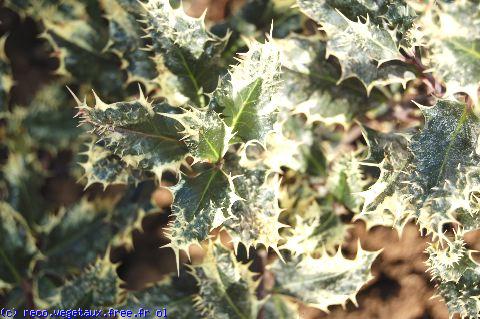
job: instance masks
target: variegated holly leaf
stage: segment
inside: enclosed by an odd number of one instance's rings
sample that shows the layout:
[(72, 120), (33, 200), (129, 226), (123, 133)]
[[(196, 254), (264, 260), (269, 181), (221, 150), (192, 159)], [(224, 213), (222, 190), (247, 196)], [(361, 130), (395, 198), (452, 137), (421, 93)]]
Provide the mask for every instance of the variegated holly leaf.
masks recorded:
[(82, 269), (95, 261), (100, 256), (104, 256), (113, 235), (113, 231), (107, 220), (108, 211), (97, 203), (89, 202), (84, 199), (78, 203), (67, 209), (62, 209), (57, 216), (51, 216), (49, 220), (41, 227), (43, 237), (40, 248), (45, 257), (43, 267), (44, 270), (57, 276), (61, 276), (73, 273), (79, 273)]
[(362, 204), (362, 200), (358, 193), (362, 192), (367, 185), (367, 181), (364, 176), (360, 162), (353, 153), (347, 153), (339, 158), (333, 159), (333, 163), (327, 181), (327, 186), (330, 192), (336, 199), (342, 203), (349, 209), (354, 212), (358, 212)]
[(164, 102), (156, 103), (148, 102), (141, 93), (140, 98), (129, 102), (119, 102), (111, 104), (106, 104), (96, 97), (96, 104), (94, 108), (90, 108), (84, 103), (79, 104), (80, 111), (83, 121), (92, 125), (104, 143), (106, 148), (119, 157), (132, 168), (152, 171), (160, 178), (165, 169), (177, 170), (188, 152), (186, 145), (181, 140), (182, 136), (176, 125), (176, 121), (162, 114), (177, 111)]
[(372, 226), (376, 223), (385, 225), (392, 223), (400, 229), (410, 218), (416, 218), (421, 226), (434, 235), (443, 236), (442, 226), (446, 223), (455, 221), (454, 212), (459, 208), (457, 199), (460, 185), (464, 184), (467, 169), (478, 165), (479, 159), (477, 152), (477, 146), (480, 127), (478, 118), (467, 105), (453, 100), (439, 99), (435, 106), (429, 107), (420, 106), (426, 120), (425, 127), (409, 140), (402, 143), (390, 143), (385, 147), (386, 156), (380, 167), (381, 171), (380, 179), (370, 189), (363, 193), (365, 200), (362, 214)]
[(240, 56), (240, 63), (231, 69), (228, 77), (223, 78), (214, 94), (214, 107), (222, 111), (226, 123), (237, 136), (232, 142), (247, 142), (251, 140), (256, 140), (265, 145), (266, 135), (272, 131), (276, 118), (277, 106), (272, 103), (272, 99), (279, 89), (280, 71), (280, 54), (276, 46), (270, 39), (263, 44), (255, 41), (250, 42), (248, 51)]
[(367, 98), (365, 91), (357, 87), (345, 84), (337, 85), (341, 76), (340, 71), (337, 66), (327, 61), (326, 54), (326, 44), (317, 36), (308, 37), (293, 35), (287, 38), (274, 40), (281, 52), (282, 74), (282, 83), (279, 93), (273, 98), (282, 111), (305, 114), (308, 123), (322, 122), (328, 125), (335, 124), (349, 125), (354, 117), (370, 109), (378, 104), (377, 100)]
[(31, 277), (35, 260), (39, 258), (40, 254), (35, 244), (35, 240), (24, 218), (17, 212), (6, 202), (0, 202), (0, 269), (0, 290), (6, 288), (10, 288), (16, 285), (20, 285), (25, 279)]
[(10, 64), (7, 57), (5, 53), (5, 46), (6, 36), (2, 36), (4, 37), (0, 37), (0, 112), (4, 112), (8, 111), (9, 95), (10, 90), (13, 84), (13, 80), (12, 75)]
[(94, 140), (85, 145), (89, 148), (80, 154), (86, 158), (85, 162), (80, 163), (84, 171), (82, 178), (86, 179), (85, 189), (91, 185), (97, 183), (102, 184), (105, 190), (109, 185), (124, 184), (130, 184), (137, 183), (141, 178), (141, 173), (138, 171), (131, 168), (118, 156), (109, 151), (105, 148), (99, 145)]
[(295, 215), (296, 221), (295, 225), (287, 229), (286, 243), (279, 248), (291, 251), (295, 255), (307, 254), (312, 255), (318, 252), (322, 252), (326, 251), (330, 252), (335, 251), (336, 247), (343, 242), (348, 228), (335, 213), (332, 209), (323, 206), (319, 206), (317, 202), (313, 201), (305, 212), (295, 212), (299, 215)]
[(422, 20), (424, 28), (429, 39), (428, 45), (430, 54), (429, 59), (434, 75), (444, 80), (446, 87), (446, 95), (451, 96), (456, 93), (463, 92), (467, 94), (472, 98), (474, 103), (478, 105), (478, 91), (480, 84), (480, 78), (478, 75), (480, 68), (480, 30), (479, 26), (480, 18), (479, 11), (480, 7), (478, 3), (469, 1), (455, 1), (452, 3), (445, 3), (437, 4), (434, 9), (432, 14), (428, 15)]
[[(373, 2), (369, 3), (354, 1), (339, 3), (335, 1), (321, 1), (299, 0), (297, 2), (301, 10), (308, 16), (322, 25), (322, 29), (326, 32), (328, 37), (326, 53), (327, 57), (331, 55), (337, 57), (341, 66), (342, 72), (339, 82), (351, 77), (357, 77), (364, 85), (368, 94), (376, 86), (383, 86), (393, 83), (400, 83), (405, 86), (408, 81), (414, 79), (415, 75), (407, 65), (401, 62), (403, 57), (399, 50), (400, 44), (397, 39), (397, 34), (384, 25), (384, 17), (379, 13), (379, 4)], [(390, 16), (396, 18), (401, 22), (401, 15), (392, 6), (384, 2), (381, 6), (386, 15), (390, 7)], [(369, 14), (370, 10), (378, 13), (373, 15)], [(410, 18), (407, 23), (411, 24), (414, 20)], [(389, 61), (398, 61), (394, 63), (384, 64)], [(359, 15), (366, 19), (361, 21)]]
[[(70, 102), (70, 97), (67, 90), (60, 84), (55, 83), (46, 86), (40, 89), (27, 108), (16, 107), (7, 119), (10, 127), (15, 125), (10, 125), (14, 121), (18, 122), (11, 133), (13, 137), (22, 135), (22, 141), (16, 142), (32, 148), (40, 148), (55, 152), (66, 147), (76, 150), (78, 146), (74, 141), (78, 140), (83, 131), (82, 128), (77, 128), (77, 122), (73, 117), (75, 113), (74, 107)], [(26, 131), (27, 134), (20, 133)]]
[(189, 109), (185, 109), (183, 113), (179, 114), (164, 114), (176, 120), (182, 125), (184, 129), (181, 133), (183, 134), (183, 138), (190, 152), (196, 160), (207, 161), (214, 163), (223, 158), (229, 146), (229, 142), (233, 135), (231, 130), (214, 110), (208, 110), (204, 111), (193, 108)]
[(227, 318), (252, 319), (256, 318), (262, 302), (257, 299), (255, 291), (258, 284), (253, 278), (254, 274), (248, 269), (249, 265), (238, 262), (233, 252), (228, 250), (218, 242), (210, 244), (203, 261), (200, 265), (192, 267), (192, 274), (196, 278), (199, 291), (195, 298), (195, 304), (204, 318)]
[(380, 25), (386, 22), (391, 26), (401, 30), (409, 29), (413, 24), (415, 16), (415, 12), (408, 5), (406, 1), (397, 1), (393, 0), (379, 1), (366, 0), (368, 1), (356, 0), (341, 1), (335, 0), (322, 0), (318, 1), (312, 0), (297, 0), (297, 3), (300, 8), (307, 16), (321, 24), (325, 23), (335, 25), (340, 25), (345, 24), (335, 14), (336, 10), (351, 20), (357, 20), (358, 17), (366, 18), (367, 16), (376, 24)]
[(75, 309), (79, 308), (90, 309), (99, 309), (117, 305), (120, 301), (122, 289), (120, 287), (121, 281), (117, 274), (116, 266), (109, 261), (108, 256), (97, 259), (94, 264), (84, 269), (83, 272), (73, 278), (57, 289), (57, 293), (56, 302), (52, 305), (52, 309), (56, 309), (60, 308), (67, 309)]
[(36, 159), (34, 155), (28, 152), (24, 153), (10, 152), (7, 163), (3, 166), (0, 172), (0, 191), (1, 200), (7, 202), (19, 213), (20, 213), (30, 226), (40, 222), (44, 216), (45, 212), (50, 208), (50, 203), (42, 196), (41, 189), (45, 180), (46, 175), (40, 164)]
[(472, 252), (465, 247), (465, 244), (461, 238), (457, 236), (454, 241), (445, 243), (443, 248), (439, 243), (432, 244), (427, 250), (429, 257), (427, 263), (430, 272), (437, 283), (438, 294), (446, 303), (451, 315), (459, 313), (462, 318), (476, 318), (480, 313), (480, 304), (479, 300), (480, 294), (480, 290), (479, 286), (480, 280), (480, 266), (471, 257)]
[(206, 105), (206, 97), (204, 93), (212, 92), (218, 83), (218, 66), (220, 55), (226, 43), (227, 38), (222, 39), (215, 36), (208, 31), (205, 26), (204, 17), (194, 18), (187, 15), (182, 6), (173, 9), (168, 0), (150, 0), (144, 5), (147, 27), (147, 33), (152, 40), (155, 59), (159, 64), (163, 65), (175, 76), (182, 94), (186, 96), (197, 106), (201, 107)]
[(372, 263), (380, 252), (371, 252), (365, 251), (358, 245), (357, 257), (353, 260), (345, 259), (339, 250), (333, 257), (324, 253), (320, 259), (314, 259), (309, 256), (305, 256), (299, 257), (292, 261), (285, 263), (278, 261), (273, 264), (269, 269), (274, 273), (276, 284), (274, 292), (293, 297), (308, 305), (327, 311), (329, 306), (334, 305), (345, 305), (348, 300), (356, 301), (355, 297), (361, 287), (373, 278), (370, 270)]
[(207, 239), (211, 231), (215, 228), (223, 224), (227, 219), (232, 218), (232, 211), (231, 206), (237, 199), (234, 188), (232, 179), (233, 178), (217, 167), (206, 169), (199, 167), (196, 176), (185, 176), (180, 181), (172, 190), (174, 196), (173, 207), (173, 213), (175, 220), (170, 223), (168, 231), (168, 237), (172, 242), (166, 246), (172, 248), (176, 255), (178, 267), (179, 251), (183, 250), (188, 254), (188, 247), (193, 244), (198, 244), (202, 241)]
[(232, 213), (232, 217), (224, 223), (225, 227), (228, 231), (236, 252), (240, 243), (244, 245), (248, 252), (250, 247), (255, 247), (261, 245), (278, 251), (278, 244), (281, 239), (279, 229), (287, 226), (279, 222), (279, 216), (282, 211), (279, 206), (280, 180), (278, 174), (270, 174), (266, 168), (258, 167), (250, 168), (243, 166), (236, 154), (227, 154), (225, 170), (234, 176), (233, 182), (236, 192), (241, 199), (234, 202), (231, 208)]
[(148, 309), (152, 311), (144, 317), (148, 318), (158, 318), (155, 310), (159, 310), (163, 316), (173, 316), (176, 318), (189, 318), (196, 319), (201, 317), (193, 305), (194, 303), (194, 296), (198, 291), (193, 277), (182, 273), (180, 277), (170, 276), (155, 284), (143, 290), (136, 292), (130, 292), (125, 303), (122, 308), (131, 310), (135, 313), (140, 308)]
[(147, 44), (143, 37), (144, 33), (142, 25), (139, 21), (141, 18), (141, 4), (127, 1), (117, 0), (101, 0), (100, 2), (106, 14), (109, 24), (109, 40), (107, 49), (116, 53), (121, 57), (128, 75), (127, 83), (135, 81), (140, 81), (149, 87), (153, 79), (157, 76), (156, 71), (155, 64), (150, 55), (145, 49)]

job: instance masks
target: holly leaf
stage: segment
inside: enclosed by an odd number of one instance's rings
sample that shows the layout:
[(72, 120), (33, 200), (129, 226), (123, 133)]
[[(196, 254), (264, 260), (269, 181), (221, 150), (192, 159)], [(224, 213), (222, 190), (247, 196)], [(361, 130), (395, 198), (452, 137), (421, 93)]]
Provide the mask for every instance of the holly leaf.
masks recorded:
[(234, 202), (231, 209), (233, 217), (225, 222), (225, 226), (228, 231), (236, 252), (240, 243), (244, 244), (248, 253), (250, 247), (256, 247), (261, 244), (267, 248), (270, 247), (278, 252), (278, 244), (281, 239), (279, 229), (287, 226), (279, 222), (279, 217), (282, 211), (279, 206), (280, 188), (280, 180), (277, 174), (271, 174), (264, 168), (255, 168), (242, 167), (242, 164), (234, 153), (229, 155), (234, 157), (227, 158), (227, 163), (226, 170), (231, 174), (235, 176), (233, 182), (236, 192), (241, 199)]
[(446, 303), (451, 315), (457, 313), (463, 318), (470, 318), (477, 317), (480, 312), (480, 304), (479, 300), (480, 292), (479, 286), (480, 278), (478, 274), (480, 267), (472, 258), (472, 251), (466, 248), (461, 236), (457, 235), (453, 241), (445, 243), (443, 247), (437, 242), (431, 245), (426, 249), (429, 256), (427, 263), (429, 270), (437, 284), (438, 294)]
[[(46, 272), (58, 276), (70, 274), (77, 274), (86, 267), (91, 264), (100, 256), (104, 256), (113, 235), (112, 229), (107, 220), (108, 212), (97, 203), (89, 202), (84, 199), (78, 203), (67, 209), (62, 209), (57, 216), (50, 217), (42, 226), (41, 231), (43, 235), (41, 250), (45, 256), (43, 268)], [(90, 239), (95, 237), (94, 242)]]
[(107, 149), (119, 157), (132, 168), (152, 171), (160, 178), (164, 170), (169, 169), (176, 171), (189, 151), (181, 140), (182, 136), (176, 126), (176, 121), (160, 114), (177, 111), (164, 102), (156, 103), (149, 103), (141, 93), (139, 99), (128, 102), (119, 102), (111, 104), (106, 104), (96, 97), (96, 104), (94, 108), (90, 108), (84, 103), (80, 103), (80, 113), (83, 117), (83, 121), (92, 125)]
[(223, 224), (228, 219), (233, 217), (231, 207), (237, 199), (233, 185), (232, 178), (220, 169), (215, 167), (208, 169), (200, 169), (196, 176), (191, 177), (185, 176), (172, 190), (174, 197), (173, 206), (173, 213), (175, 220), (171, 222), (168, 231), (168, 237), (172, 242), (165, 247), (170, 247), (174, 250), (177, 260), (177, 266), (179, 266), (179, 251), (184, 250), (188, 255), (188, 249), (191, 244), (198, 244), (207, 238), (213, 229)]
[(199, 287), (199, 291), (195, 298), (196, 307), (200, 310), (203, 317), (212, 318), (256, 318), (262, 302), (257, 300), (255, 292), (258, 283), (253, 278), (254, 274), (248, 270), (248, 265), (244, 265), (237, 261), (235, 255), (224, 247), (219, 243), (210, 243), (209, 247), (203, 261), (200, 265), (192, 267), (192, 273), (196, 280)]
[[(299, 0), (297, 2), (301, 10), (308, 16), (323, 26), (322, 30), (326, 32), (328, 37), (326, 53), (326, 57), (332, 55), (338, 58), (342, 72), (339, 82), (351, 77), (357, 77), (365, 87), (368, 94), (376, 86), (385, 86), (392, 83), (401, 83), (404, 87), (408, 81), (414, 79), (416, 75), (403, 63), (399, 63), (404, 59), (399, 50), (400, 45), (397, 39), (397, 33), (384, 26), (383, 17), (377, 14), (369, 15), (369, 11), (378, 10), (381, 5), (371, 2), (367, 6), (366, 2), (353, 1), (341, 3), (334, 1), (321, 1)], [(390, 5), (390, 16), (401, 21), (400, 15), (393, 13)], [(389, 7), (386, 2), (381, 6), (386, 15)], [(364, 23), (360, 19), (360, 15), (365, 18)], [(398, 61), (394, 63), (384, 64), (389, 61)], [(407, 19), (411, 25), (414, 19)]]
[(137, 183), (141, 178), (141, 173), (133, 169), (123, 162), (119, 156), (113, 154), (102, 146), (97, 145), (95, 141), (91, 141), (86, 145), (88, 149), (80, 154), (81, 155), (86, 157), (86, 161), (80, 164), (84, 171), (82, 178), (85, 178), (87, 182), (85, 186), (85, 189), (93, 184), (98, 183), (103, 185), (104, 191), (109, 185), (124, 184), (130, 184)]
[(480, 79), (478, 75), (480, 68), (480, 31), (478, 23), (480, 17), (478, 13), (479, 7), (478, 3), (467, 1), (458, 1), (450, 4), (446, 3), (436, 4), (431, 13), (421, 20), (422, 25), (429, 40), (428, 45), (430, 55), (429, 60), (433, 72), (436, 77), (444, 80), (446, 87), (446, 96), (452, 96), (456, 93), (462, 92), (468, 94), (472, 99), (474, 104), (478, 104), (478, 89), (480, 85)]
[(231, 142), (247, 142), (251, 140), (257, 140), (264, 146), (266, 135), (272, 131), (276, 118), (276, 106), (270, 102), (278, 90), (280, 77), (280, 53), (272, 41), (267, 41), (263, 44), (252, 40), (249, 44), (249, 50), (240, 56), (240, 63), (232, 68), (229, 73), (229, 79), (225, 78), (222, 80), (214, 94), (214, 102), (213, 106), (221, 110), (225, 121), (237, 138)]
[(229, 142), (233, 135), (231, 130), (214, 110), (208, 110), (204, 111), (193, 108), (189, 109), (185, 109), (183, 113), (179, 114), (164, 114), (171, 117), (179, 122), (185, 130), (181, 132), (184, 136), (183, 138), (190, 152), (196, 160), (208, 161), (214, 163), (223, 158), (228, 148)]
[(150, 54), (145, 50), (147, 45), (143, 37), (144, 33), (142, 25), (139, 21), (141, 18), (141, 7), (140, 3), (129, 3), (128, 1), (116, 0), (101, 0), (100, 2), (109, 22), (109, 41), (107, 45), (107, 49), (114, 52), (122, 58), (126, 62), (124, 67), (128, 75), (127, 84), (138, 80), (148, 86), (157, 75), (154, 61), (151, 58)]
[(320, 259), (314, 259), (307, 255), (296, 259), (290, 262), (284, 263), (277, 261), (269, 268), (275, 274), (276, 282), (274, 290), (278, 293), (293, 297), (310, 306), (326, 311), (330, 305), (344, 305), (349, 300), (355, 301), (355, 296), (360, 289), (364, 285), (373, 278), (370, 270), (372, 263), (380, 252), (371, 252), (365, 251), (358, 245), (357, 257), (353, 260), (344, 259), (340, 251), (332, 257), (324, 253)]
[(157, 283), (137, 292), (130, 292), (125, 303), (121, 308), (133, 310), (133, 312), (137, 311), (139, 307), (146, 309), (150, 309), (152, 313), (147, 314), (145, 318), (157, 318), (156, 310), (161, 311), (162, 315), (166, 314), (179, 318), (200, 318), (197, 310), (192, 306), (194, 303), (194, 295), (198, 290), (194, 285), (193, 278), (182, 274), (180, 278), (173, 276), (168, 277)]
[(91, 309), (95, 306), (95, 309), (117, 305), (120, 300), (120, 294), (122, 291), (120, 288), (121, 281), (118, 276), (116, 270), (116, 266), (110, 262), (107, 256), (98, 260), (91, 266), (86, 268), (82, 273), (68, 281), (64, 286), (57, 288), (57, 302), (51, 307), (54, 309), (60, 308), (65, 309), (74, 309), (78, 308)]
[(263, 308), (262, 308), (266, 318), (292, 319), (300, 319), (299, 311), (297, 310), (298, 306), (293, 303), (286, 298), (278, 295), (271, 295), (268, 299), (265, 304)]
[(184, 11), (183, 7), (173, 8), (167, 0), (149, 0), (144, 6), (147, 23), (147, 33), (152, 40), (155, 59), (160, 66), (164, 66), (174, 75), (179, 85), (178, 89), (198, 107), (206, 106), (206, 98), (204, 94), (212, 92), (218, 83), (218, 65), (221, 53), (226, 43), (227, 38), (223, 39), (216, 37), (205, 28), (204, 16), (197, 18), (190, 17)]
[(329, 251), (335, 251), (336, 247), (342, 243), (346, 235), (348, 227), (343, 223), (338, 215), (332, 210), (327, 207), (320, 207), (316, 201), (313, 201), (303, 214), (297, 211), (298, 215), (295, 215), (296, 221), (295, 225), (287, 229), (286, 243), (279, 248), (286, 249), (292, 252), (296, 256), (303, 254), (308, 254), (312, 255), (318, 252)]
[(35, 261), (41, 256), (35, 244), (35, 240), (24, 218), (17, 212), (6, 202), (0, 202), (0, 261), (0, 289), (11, 288), (16, 285), (20, 285), (25, 279), (31, 277)]

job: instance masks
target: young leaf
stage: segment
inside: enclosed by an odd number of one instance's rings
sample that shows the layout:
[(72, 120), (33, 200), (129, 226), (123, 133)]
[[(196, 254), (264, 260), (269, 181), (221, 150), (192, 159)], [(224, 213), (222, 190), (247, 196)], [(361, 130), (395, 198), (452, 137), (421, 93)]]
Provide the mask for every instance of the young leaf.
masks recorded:
[(370, 270), (372, 263), (380, 252), (371, 252), (365, 251), (358, 245), (357, 257), (353, 260), (345, 259), (339, 250), (333, 257), (324, 253), (320, 259), (314, 259), (309, 256), (304, 256), (287, 263), (276, 261), (270, 269), (275, 274), (276, 282), (275, 292), (296, 298), (306, 304), (328, 312), (328, 306), (333, 305), (344, 305), (349, 299), (356, 303), (355, 296), (363, 285), (373, 278)]
[(222, 159), (226, 152), (232, 135), (231, 130), (214, 110), (203, 111), (193, 108), (185, 110), (180, 114), (163, 114), (177, 120), (183, 127), (185, 131), (181, 132), (184, 136), (183, 138), (191, 154), (198, 160), (208, 161), (214, 163)]
[(262, 302), (257, 300), (255, 292), (258, 282), (253, 280), (253, 273), (249, 271), (248, 266), (237, 261), (233, 253), (224, 247), (219, 243), (210, 243), (206, 256), (201, 264), (192, 268), (192, 273), (196, 279), (200, 290), (198, 294), (195, 298), (196, 305), (200, 310), (203, 317), (210, 318), (225, 318), (252, 319), (256, 318)]
[(347, 227), (335, 213), (330, 209), (326, 207), (320, 207), (315, 200), (306, 210), (303, 215), (295, 215), (296, 219), (296, 224), (291, 228), (287, 228), (288, 236), (286, 236), (286, 243), (279, 248), (286, 249), (292, 252), (295, 256), (303, 254), (315, 254), (316, 252), (331, 251), (335, 251), (336, 246), (342, 243), (346, 235)]
[(457, 235), (454, 241), (446, 243), (444, 249), (437, 243), (431, 245), (427, 250), (429, 256), (427, 264), (433, 277), (437, 282), (438, 293), (445, 301), (451, 315), (456, 313), (460, 314), (462, 318), (476, 318), (480, 313), (480, 304), (479, 299), (480, 295), (480, 291), (479, 287), (480, 279), (479, 273), (480, 265), (473, 261), (471, 255), (472, 251), (466, 249), (465, 244), (461, 238)]

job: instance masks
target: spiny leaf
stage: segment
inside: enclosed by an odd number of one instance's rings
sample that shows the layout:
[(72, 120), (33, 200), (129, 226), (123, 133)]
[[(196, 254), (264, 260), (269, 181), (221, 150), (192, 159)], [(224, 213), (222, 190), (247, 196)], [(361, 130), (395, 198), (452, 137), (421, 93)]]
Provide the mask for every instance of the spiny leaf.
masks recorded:
[(125, 60), (127, 65), (125, 66), (128, 76), (127, 83), (135, 81), (140, 81), (149, 87), (153, 79), (157, 76), (154, 63), (149, 54), (144, 48), (146, 48), (146, 44), (143, 38), (144, 32), (142, 26), (138, 21), (141, 17), (141, 7), (140, 3), (130, 3), (120, 0), (101, 0), (100, 2), (106, 13), (106, 17), (109, 22), (109, 36), (108, 49), (116, 53)]
[(336, 246), (342, 243), (346, 235), (347, 227), (335, 213), (334, 211), (327, 207), (320, 207), (314, 200), (304, 213), (297, 212), (295, 225), (291, 228), (286, 229), (290, 233), (286, 237), (286, 243), (279, 248), (291, 251), (294, 255), (309, 254), (311, 255), (317, 252), (329, 251), (335, 251)]
[(270, 175), (266, 169), (259, 167), (251, 169), (242, 166), (235, 154), (228, 154), (233, 157), (227, 158), (226, 170), (235, 176), (233, 182), (236, 193), (240, 196), (240, 200), (235, 201), (232, 206), (232, 213), (233, 217), (225, 222), (225, 226), (231, 237), (236, 252), (238, 250), (238, 246), (241, 242), (246, 248), (248, 253), (250, 247), (255, 247), (261, 245), (278, 251), (278, 244), (281, 238), (279, 233), (279, 229), (286, 226), (279, 222), (279, 216), (282, 211), (279, 206), (279, 200), (280, 180), (277, 174)]
[[(419, 106), (425, 115), (426, 121), (424, 129), (412, 137), (408, 143), (390, 144), (390, 150), (386, 149), (386, 159), (382, 162), (380, 179), (368, 190), (364, 193), (365, 203), (362, 215), (368, 215), (375, 220), (379, 220), (382, 215), (401, 228), (409, 219), (416, 218), (420, 224), (428, 232), (443, 237), (442, 225), (449, 222), (455, 222), (453, 212), (457, 209), (456, 202), (450, 199), (456, 196), (457, 191), (456, 187), (463, 182), (467, 168), (478, 165), (477, 142), (480, 130), (479, 121), (471, 109), (462, 103), (446, 99), (441, 99), (432, 107)], [(383, 214), (384, 210), (391, 211), (391, 216)]]
[(192, 268), (192, 273), (196, 279), (200, 290), (195, 299), (197, 306), (205, 318), (228, 318), (253, 319), (257, 317), (261, 302), (257, 300), (255, 292), (257, 284), (252, 278), (254, 274), (248, 270), (248, 265), (244, 265), (237, 261), (233, 253), (224, 247), (219, 243), (211, 243), (202, 263)]
[(78, 203), (67, 209), (62, 209), (57, 216), (51, 218), (48, 222), (43, 225), (42, 230), (43, 239), (41, 249), (45, 257), (43, 268), (46, 271), (58, 276), (66, 275), (70, 273), (79, 273), (82, 269), (95, 261), (99, 256), (103, 256), (113, 235), (112, 230), (106, 219), (108, 211), (97, 203), (88, 202), (84, 199)]
[(1, 200), (9, 203), (15, 210), (21, 214), (30, 225), (38, 224), (42, 219), (46, 211), (50, 208), (50, 203), (41, 195), (41, 188), (44, 182), (46, 175), (33, 154), (29, 153), (19, 153), (13, 152), (9, 154), (7, 163), (3, 166), (0, 174)]
[[(415, 75), (402, 63), (383, 65), (386, 61), (401, 61), (403, 58), (399, 51), (399, 44), (395, 33), (382, 25), (381, 18), (371, 20), (367, 9), (374, 9), (378, 5), (371, 2), (372, 8), (365, 8), (356, 1), (352, 1), (344, 6), (340, 6), (339, 10), (351, 11), (350, 18), (338, 11), (336, 1), (321, 1), (299, 0), (297, 2), (304, 13), (322, 25), (322, 29), (326, 32), (328, 37), (326, 53), (327, 57), (332, 55), (338, 58), (342, 69), (340, 81), (352, 77), (356, 77), (362, 82), (369, 93), (374, 86), (383, 86), (393, 83), (400, 83), (405, 86), (407, 81), (414, 79)], [(359, 15), (363, 15), (366, 19), (364, 23), (360, 22)], [(388, 7), (385, 6), (385, 13)]]
[(247, 142), (251, 140), (257, 140), (264, 145), (266, 135), (273, 130), (273, 125), (276, 120), (276, 106), (270, 102), (278, 90), (280, 77), (280, 54), (273, 42), (268, 40), (263, 44), (255, 41), (249, 42), (249, 51), (241, 55), (238, 65), (233, 66), (229, 74), (229, 79), (223, 78), (214, 94), (214, 105), (220, 109), (225, 117), (225, 121), (238, 138), (233, 142)]
[(121, 289), (120, 288), (121, 281), (116, 272), (116, 266), (110, 262), (107, 256), (97, 260), (93, 265), (87, 268), (80, 274), (69, 281), (63, 286), (58, 288), (57, 297), (57, 301), (52, 308), (74, 309), (80, 307), (87, 309), (107, 307), (116, 305), (119, 302)]
[(159, 63), (164, 64), (177, 78), (179, 85), (178, 89), (197, 106), (201, 107), (206, 105), (204, 93), (212, 92), (217, 84), (218, 80), (218, 68), (219, 58), (227, 39), (220, 39), (206, 30), (203, 16), (197, 19), (186, 15), (182, 7), (174, 9), (167, 0), (149, 0), (144, 6), (148, 28), (146, 29), (147, 33), (152, 39), (154, 52)]
[(355, 116), (364, 112), (378, 104), (374, 99), (369, 100), (363, 90), (353, 87), (342, 85), (336, 85), (340, 79), (340, 70), (326, 59), (326, 44), (317, 36), (305, 37), (296, 35), (283, 39), (274, 40), (281, 52), (282, 71), (282, 84), (279, 92), (274, 99), (281, 109), (291, 112), (305, 114), (308, 123), (321, 122), (327, 124), (340, 124), (347, 126)]
[(183, 275), (179, 278), (171, 276), (141, 291), (129, 293), (126, 301), (122, 308), (131, 310), (135, 312), (139, 307), (152, 310), (145, 318), (158, 318), (153, 310), (159, 309), (163, 315), (178, 318), (190, 318), (195, 319), (200, 317), (197, 310), (193, 307), (194, 301), (194, 293), (198, 293), (191, 276)]
[(172, 241), (167, 246), (172, 248), (175, 252), (177, 259), (177, 267), (179, 258), (179, 250), (183, 250), (188, 253), (188, 249), (191, 244), (198, 244), (202, 241), (208, 238), (210, 232), (215, 228), (223, 224), (227, 219), (232, 218), (232, 213), (231, 206), (238, 198), (235, 194), (232, 178), (218, 168), (214, 167), (209, 169), (200, 170), (197, 176), (191, 177), (185, 176), (172, 190), (174, 195), (173, 208), (175, 219), (170, 225), (168, 237)]
[(300, 257), (290, 262), (284, 263), (278, 261), (271, 267), (271, 271), (275, 274), (276, 282), (276, 286), (275, 291), (282, 294), (296, 298), (308, 305), (327, 311), (329, 305), (344, 305), (349, 299), (356, 303), (355, 296), (363, 285), (373, 278), (370, 272), (371, 265), (377, 256), (379, 252), (371, 252), (365, 251), (358, 245), (357, 257), (353, 260), (344, 259), (340, 251), (332, 257), (324, 253), (320, 259), (314, 259), (309, 256)]
[(0, 288), (9, 288), (15, 285), (20, 285), (22, 281), (31, 276), (35, 261), (40, 255), (35, 244), (35, 240), (26, 222), (21, 215), (17, 212), (6, 202), (0, 202), (0, 261)]
[(364, 176), (362, 171), (361, 164), (353, 153), (348, 153), (340, 157), (335, 159), (327, 180), (327, 185), (332, 195), (349, 209), (354, 212), (358, 212), (362, 203), (362, 199), (357, 194), (364, 190), (367, 185), (367, 181)]
[(90, 108), (84, 103), (80, 105), (80, 112), (84, 121), (94, 126), (94, 130), (98, 132), (106, 148), (118, 156), (126, 163), (134, 168), (152, 171), (160, 178), (164, 170), (168, 169), (177, 170), (188, 152), (187, 148), (181, 140), (182, 136), (175, 125), (177, 121), (160, 114), (177, 111), (164, 102), (156, 103), (149, 103), (142, 94), (139, 99), (129, 102), (119, 102), (111, 104), (106, 104), (96, 97), (96, 104), (94, 108)]
[(56, 83), (43, 86), (37, 93), (34, 98), (29, 104), (28, 108), (15, 107), (11, 115), (6, 117), (9, 122), (8, 127), (12, 129), (12, 137), (19, 136), (25, 129), (28, 133), (22, 135), (23, 141), (16, 139), (17, 144), (25, 144), (26, 147), (45, 149), (54, 152), (70, 147), (72, 150), (76, 150), (77, 144), (73, 142), (78, 140), (83, 130), (76, 125), (76, 121), (73, 117), (75, 109), (69, 102), (70, 99), (67, 91), (62, 85)]
[(84, 171), (83, 177), (87, 180), (85, 187), (86, 188), (93, 184), (98, 183), (102, 184), (105, 190), (108, 185), (123, 184), (130, 184), (138, 182), (140, 178), (140, 173), (132, 169), (118, 157), (103, 147), (97, 145), (95, 141), (92, 141), (87, 144), (88, 149), (84, 152), (80, 154), (87, 157), (85, 162), (80, 164)]
[(454, 241), (446, 243), (444, 249), (437, 243), (430, 246), (427, 250), (429, 257), (427, 264), (432, 275), (437, 282), (437, 287), (439, 295), (444, 299), (451, 315), (456, 313), (460, 314), (462, 318), (476, 318), (480, 313), (480, 301), (479, 303), (480, 291), (479, 286), (480, 278), (479, 274), (480, 266), (472, 260), (471, 254), (472, 252), (464, 247), (465, 244), (461, 237), (457, 237)]
[(478, 3), (469, 1), (456, 1), (450, 4), (446, 3), (435, 6), (433, 12), (421, 20), (429, 40), (428, 45), (430, 54), (429, 58), (434, 74), (444, 80), (446, 85), (446, 95), (451, 96), (456, 93), (461, 92), (467, 93), (473, 100), (474, 104), (478, 104), (478, 89), (480, 85), (480, 79), (479, 75), (480, 65), (480, 30), (477, 23), (480, 19), (478, 12), (480, 8)]
[(202, 111), (194, 108), (184, 110), (182, 114), (164, 114), (171, 117), (179, 122), (184, 127), (183, 137), (190, 152), (197, 160), (208, 161), (214, 163), (220, 160), (225, 154), (227, 150), (229, 141), (232, 137), (231, 129), (229, 128), (215, 111), (211, 110)]

